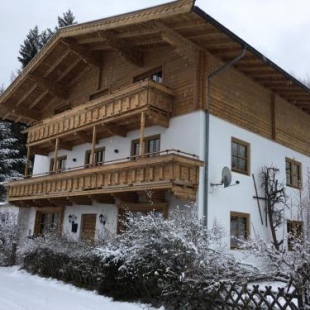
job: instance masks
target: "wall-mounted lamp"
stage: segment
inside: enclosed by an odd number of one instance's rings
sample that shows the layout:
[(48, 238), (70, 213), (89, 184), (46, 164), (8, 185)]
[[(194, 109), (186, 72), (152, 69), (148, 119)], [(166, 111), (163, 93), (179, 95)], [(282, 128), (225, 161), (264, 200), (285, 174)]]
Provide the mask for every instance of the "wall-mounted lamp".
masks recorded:
[(70, 214), (68, 217), (69, 223), (74, 223), (77, 218), (77, 216), (75, 215)]
[(102, 225), (105, 225), (106, 223), (106, 217), (102, 214), (99, 215), (99, 220)]

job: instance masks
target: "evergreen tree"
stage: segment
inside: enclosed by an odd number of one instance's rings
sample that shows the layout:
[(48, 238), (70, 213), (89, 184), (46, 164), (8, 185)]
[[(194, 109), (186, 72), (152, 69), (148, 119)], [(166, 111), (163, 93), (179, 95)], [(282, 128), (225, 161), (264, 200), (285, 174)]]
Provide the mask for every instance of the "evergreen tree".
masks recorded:
[(71, 10), (69, 10), (63, 14), (62, 18), (58, 16), (58, 26), (56, 26), (54, 31), (48, 28), (40, 33), (37, 25), (30, 30), (26, 38), (20, 48), (19, 53), (18, 59), (21, 63), (24, 69), (27, 65), (53, 35), (59, 28), (77, 23), (73, 14)]
[[(76, 24), (75, 17), (70, 9), (67, 12), (63, 13), (63, 17), (59, 17), (58, 15), (58, 27), (61, 28), (70, 25)], [(57, 27), (56, 28), (57, 30)]]
[(28, 63), (32, 60), (34, 56), (38, 53), (42, 46), (41, 41), (41, 36), (39, 33), (38, 26), (35, 26), (34, 28), (30, 30), (24, 42), (19, 51), (20, 56), (18, 58), (22, 65), (22, 68), (25, 68)]
[(4, 121), (0, 121), (0, 201), (4, 201), (6, 197), (6, 190), (4, 186), (4, 182), (20, 178), (23, 176), (22, 172), (22, 168), (26, 161), (26, 157), (20, 155), (19, 146), (18, 140), (12, 132), (12, 124), (8, 122)]

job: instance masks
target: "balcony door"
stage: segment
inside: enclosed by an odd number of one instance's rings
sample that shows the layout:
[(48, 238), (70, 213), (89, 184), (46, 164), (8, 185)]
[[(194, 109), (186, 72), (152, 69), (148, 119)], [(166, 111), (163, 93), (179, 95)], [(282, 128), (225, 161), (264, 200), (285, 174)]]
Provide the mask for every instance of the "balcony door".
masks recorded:
[(96, 219), (97, 215), (95, 214), (84, 214), (82, 215), (81, 224), (81, 239), (88, 242), (94, 242), (96, 223)]

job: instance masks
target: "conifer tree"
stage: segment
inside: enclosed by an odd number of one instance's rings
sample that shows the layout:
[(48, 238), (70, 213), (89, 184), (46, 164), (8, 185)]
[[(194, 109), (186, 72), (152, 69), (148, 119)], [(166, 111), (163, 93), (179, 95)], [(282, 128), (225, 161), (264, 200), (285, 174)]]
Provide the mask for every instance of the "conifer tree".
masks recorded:
[(56, 26), (54, 31), (48, 28), (40, 33), (38, 26), (36, 26), (30, 30), (26, 38), (20, 48), (19, 52), (20, 56), (18, 56), (18, 60), (22, 63), (22, 69), (26, 67), (27, 65), (53, 35), (59, 28), (74, 24), (76, 24), (75, 17), (70, 9), (66, 12), (62, 14), (64, 15), (61, 17), (58, 16), (58, 25)]
[(19, 51), (20, 56), (18, 58), (22, 65), (22, 68), (25, 68), (28, 63), (32, 60), (34, 56), (38, 53), (42, 46), (41, 41), (41, 36), (39, 33), (38, 26), (35, 26), (34, 28), (30, 30), (24, 42)]
[(25, 164), (26, 158), (25, 156), (21, 156), (19, 149), (19, 145), (18, 140), (12, 133), (11, 123), (4, 121), (0, 121), (0, 201), (4, 201), (6, 197), (6, 191), (4, 183), (11, 180), (18, 179), (22, 177), (22, 168)]
[(64, 27), (70, 25), (76, 24), (75, 17), (70, 9), (67, 12), (63, 13), (63, 17), (59, 17), (58, 15), (58, 26), (59, 28)]

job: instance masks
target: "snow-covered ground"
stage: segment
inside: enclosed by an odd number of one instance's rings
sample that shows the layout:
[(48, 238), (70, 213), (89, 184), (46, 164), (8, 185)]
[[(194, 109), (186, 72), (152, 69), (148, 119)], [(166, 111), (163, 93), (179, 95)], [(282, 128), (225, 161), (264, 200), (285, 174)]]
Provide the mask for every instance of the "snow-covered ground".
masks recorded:
[(98, 295), (94, 292), (86, 291), (53, 279), (47, 279), (32, 275), (16, 267), (0, 267), (0, 310), (22, 310), (26, 309), (33, 310), (90, 310), (128, 310), (155, 309), (144, 305), (118, 302), (114, 302), (109, 298)]

